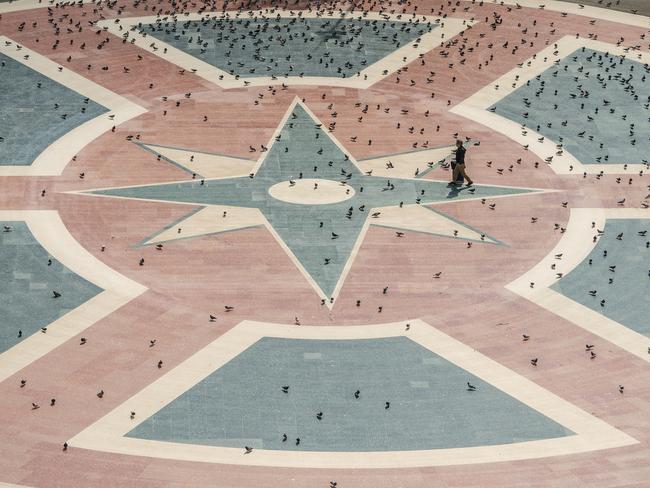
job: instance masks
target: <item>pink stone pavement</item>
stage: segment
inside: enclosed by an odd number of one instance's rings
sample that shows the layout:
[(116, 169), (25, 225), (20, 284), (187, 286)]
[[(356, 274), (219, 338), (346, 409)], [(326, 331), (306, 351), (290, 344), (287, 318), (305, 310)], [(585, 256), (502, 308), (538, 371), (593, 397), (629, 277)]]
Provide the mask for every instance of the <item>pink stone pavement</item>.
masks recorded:
[[(100, 17), (151, 15), (151, 10), (118, 1), (113, 8), (93, 6), (53, 8), (55, 20), (66, 12), (74, 23), (82, 19), (83, 32), (53, 34), (45, 8), (1, 15), (0, 33), (147, 108), (148, 112), (95, 139), (56, 177), (0, 177), (0, 209), (56, 209), (74, 238), (99, 259), (126, 276), (148, 287), (149, 291), (83, 332), (89, 343), (80, 349), (78, 338), (69, 341), (0, 384), (0, 481), (39, 487), (168, 487), (195, 486), (242, 487), (325, 487), (334, 479), (340, 488), (483, 487), (650, 487), (650, 364), (506, 290), (504, 286), (537, 264), (562, 237), (553, 224), (566, 227), (571, 207), (614, 207), (622, 197), (634, 207), (646, 196), (650, 177), (633, 174), (633, 184), (616, 184), (616, 176), (560, 176), (513, 141), (447, 110), (564, 35), (597, 36), (600, 41), (650, 47), (642, 29), (547, 11), (508, 8), (488, 3), (423, 0), (405, 5), (406, 12), (443, 14), (480, 21), (455, 39), (444, 58), (436, 48), (414, 64), (365, 90), (331, 87), (250, 87), (226, 91), (112, 36), (86, 24)], [(118, 455), (73, 448), (64, 453), (60, 445), (242, 320), (291, 323), (296, 316), (305, 324), (350, 326), (419, 318), (640, 441), (637, 445), (591, 453), (494, 464), (386, 470), (316, 470), (217, 465)], [(506, 246), (483, 245), (413, 233), (397, 240), (392, 229), (370, 228), (334, 308), (321, 307), (319, 297), (266, 229), (257, 228), (171, 243), (162, 251), (133, 245), (192, 210), (190, 206), (88, 197), (64, 192), (94, 188), (189, 179), (188, 174), (124, 140), (130, 134), (142, 141), (257, 159), (261, 144), (266, 144), (296, 94), (326, 124), (336, 121), (335, 134), (357, 159), (411, 150), (415, 142), (433, 147), (453, 144), (453, 132), (482, 142), (468, 150), (469, 170), (475, 182), (553, 189), (559, 192), (495, 200), (495, 211), (477, 201), (441, 205), (435, 208), (504, 242)], [(519, 43), (524, 28), (539, 33), (534, 46)], [(484, 20), (496, 11), (504, 21), (494, 32)], [(592, 362), (583, 352), (585, 343), (594, 344), (599, 356)], [(426, 178), (449, 179), (449, 173), (437, 168)], [(520, 46), (516, 54), (500, 47), (506, 41)], [(95, 47), (105, 37), (111, 40), (100, 51)], [(236, 306), (232, 314), (221, 313), (225, 305)], [(377, 104), (391, 108), (390, 114), (374, 109)], [(210, 312), (220, 316), (215, 324), (207, 321)], [(531, 357), (540, 357), (537, 369), (529, 365)], [(28, 379), (28, 388), (18, 388), (21, 378)], [(147, 342), (155, 337), (157, 346), (149, 350)], [(490, 51), (499, 54), (486, 66)], [(366, 115), (360, 113), (366, 102), (371, 107)], [(102, 388), (106, 393), (101, 401), (95, 394)], [(31, 401), (43, 406), (31, 412)], [(522, 333), (533, 337), (522, 344)], [(435, 71), (433, 84), (425, 81)], [(56, 38), (61, 46), (50, 49)], [(625, 395), (617, 393), (624, 382)]]

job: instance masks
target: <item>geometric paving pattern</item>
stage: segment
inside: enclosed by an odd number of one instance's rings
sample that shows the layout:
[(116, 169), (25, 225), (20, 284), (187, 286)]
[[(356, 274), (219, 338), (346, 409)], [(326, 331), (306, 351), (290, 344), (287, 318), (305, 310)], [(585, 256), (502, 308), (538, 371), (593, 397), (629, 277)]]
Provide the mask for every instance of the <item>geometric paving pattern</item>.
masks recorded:
[(304, 10), (276, 9), (271, 10), (249, 10), (245, 16), (227, 11), (209, 15), (199, 10), (186, 12), (182, 19), (150, 15), (99, 21), (99, 27), (182, 68), (226, 88), (235, 88), (243, 86), (296, 85), (327, 85), (331, 82), (338, 86), (366, 88), (421, 57), (436, 46), (472, 25), (474, 20), (443, 16), (418, 15), (406, 16), (400, 12), (308, 9)]
[(506, 285), (507, 289), (533, 302), (537, 305), (612, 343), (646, 362), (650, 362), (650, 338), (646, 333), (645, 321), (641, 315), (645, 309), (648, 269), (646, 228), (648, 213), (646, 209), (624, 208), (575, 208), (571, 210), (566, 230), (557, 244), (543, 259), (517, 279)]
[[(647, 170), (650, 163), (640, 152), (647, 141), (644, 132), (637, 129), (645, 124), (645, 114), (650, 108), (644, 94), (650, 56), (647, 52), (624, 46), (621, 42), (606, 42), (590, 37), (565, 35), (540, 50), (532, 53), (507, 72), (476, 91), (470, 96), (449, 110), (491, 128), (523, 146), (524, 150), (536, 155), (557, 174), (623, 174), (637, 172), (641, 162)], [(584, 162), (567, 150), (566, 144), (583, 156)], [(615, 98), (626, 110), (622, 110), (610, 100)], [(631, 21), (634, 15), (617, 14)], [(566, 80), (562, 86), (556, 80), (561, 77)], [(586, 54), (583, 60), (578, 56), (592, 51), (593, 56)], [(612, 139), (612, 133), (618, 134), (617, 140)], [(546, 85), (553, 85), (553, 90), (546, 89)], [(513, 97), (514, 92), (526, 95)], [(612, 145), (612, 154), (605, 143)], [(567, 111), (565, 107), (573, 107), (574, 111)], [(571, 77), (570, 70), (575, 70), (575, 75)], [(507, 103), (501, 107), (501, 102), (506, 99)], [(538, 108), (544, 116), (537, 115)], [(615, 157), (624, 159), (611, 161)]]
[[(134, 438), (241, 448), (245, 445), (261, 449), (311, 451), (388, 451), (467, 447), (520, 442), (573, 435), (566, 429), (494, 387), (405, 337), (340, 341), (268, 338), (261, 339), (127, 434)], [(477, 391), (468, 391), (467, 382), (475, 386)], [(288, 393), (283, 393), (282, 386), (289, 386)]]
[[(51, 257), (33, 236), (25, 223), (16, 221), (4, 221), (0, 223), (5, 230), (0, 235), (0, 316), (0, 353), (4, 352), (78, 306), (100, 293), (101, 289), (72, 272), (55, 259)], [(55, 297), (53, 291), (61, 295)]]
[[(56, 140), (78, 126), (108, 111), (109, 110), (44, 75), (5, 55), (0, 52), (0, 118), (2, 125), (0, 132), (0, 165), (30, 165), (43, 150)], [(40, 129), (47, 126), (47, 130)]]
[(650, 338), (650, 323), (648, 319), (650, 312), (650, 274), (649, 223), (647, 219), (608, 219), (594, 249), (577, 267), (551, 287), (557, 291), (581, 304)]
[(575, 51), (491, 107), (491, 111), (531, 128), (540, 134), (559, 143), (583, 164), (614, 163), (640, 164), (648, 159), (647, 148), (650, 138), (642, 128), (648, 124), (650, 114), (650, 67), (639, 62), (584, 47)]
[(411, 322), (351, 327), (301, 327), (244, 321), (71, 439), (72, 446), (102, 451), (216, 463), (316, 467), (385, 467), (456, 464), (536, 457), (539, 448), (556, 455), (631, 445), (637, 441), (434, 328), (419, 319)]
[[(420, 178), (389, 178), (372, 176), (371, 171), (364, 174), (339, 144), (321, 128), (320, 124), (298, 103), (294, 107), (254, 174), (236, 178), (224, 178), (155, 185), (95, 190), (91, 194), (124, 198), (191, 203), (197, 205), (220, 205), (258, 209), (318, 287), (323, 297), (333, 297), (343, 273), (369, 222), (381, 224), (381, 208), (406, 206), (405, 216), (410, 206), (454, 201), (531, 193), (531, 189), (480, 185), (470, 189), (449, 188), (448, 183)], [(183, 223), (178, 223), (178, 232), (181, 236)], [(227, 211), (223, 211), (222, 216), (219, 220), (227, 219)]]
[(350, 77), (395, 50), (432, 30), (436, 25), (415, 25), (406, 21), (396, 22), (347, 19), (291, 18), (275, 18), (269, 23), (256, 16), (252, 19), (213, 19), (205, 21), (191, 21), (159, 22), (142, 25), (141, 30), (147, 34), (231, 74), (243, 77), (284, 76)]
[[(0, 0), (0, 417), (0, 486), (192, 486), (373, 488), (571, 486), (647, 486), (650, 433), (649, 218), (650, 22), (639, 0), (569, 2), (540, 0), (314, 3), (257, 1), (77, 3)], [(457, 140), (465, 146), (469, 187), (449, 185)]]

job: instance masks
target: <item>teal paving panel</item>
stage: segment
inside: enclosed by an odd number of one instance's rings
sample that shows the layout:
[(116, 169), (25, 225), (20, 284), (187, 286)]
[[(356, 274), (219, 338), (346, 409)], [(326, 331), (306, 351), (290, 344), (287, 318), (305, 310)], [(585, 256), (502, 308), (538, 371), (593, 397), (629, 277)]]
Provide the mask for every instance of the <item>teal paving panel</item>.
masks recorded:
[[(198, 181), (117, 189), (101, 190), (94, 193), (107, 195), (206, 204), (239, 206), (259, 209), (310, 275), (314, 279), (326, 296), (331, 296), (372, 208), (426, 202), (460, 200), (468, 198), (527, 193), (528, 190), (476, 185), (474, 189), (450, 190), (444, 182), (436, 182), (424, 179), (389, 179), (362, 174), (322, 129), (315, 126), (315, 120), (298, 104), (280, 134), (280, 139), (273, 144), (254, 178), (245, 177), (206, 181), (203, 185)], [(304, 177), (346, 182), (356, 192), (353, 197), (342, 202), (326, 205), (305, 205), (282, 202), (270, 196), (268, 189), (278, 182), (297, 180)], [(332, 233), (339, 236), (335, 239), (331, 239)], [(382, 222), (372, 218), (371, 222)]]
[(216, 19), (201, 21), (181, 21), (140, 25), (142, 31), (209, 64), (232, 74), (244, 77), (281, 76), (294, 76), (351, 77), (400, 47), (413, 41), (435, 28), (436, 24), (347, 19), (285, 18), (264, 20), (259, 18), (247, 19)]
[[(552, 286), (554, 290), (597, 312), (602, 314), (645, 336), (650, 337), (650, 243), (650, 219), (611, 219), (606, 222), (603, 235), (590, 255), (572, 271)], [(610, 266), (615, 266), (614, 270), (610, 271)], [(622, 233), (621, 240), (616, 238)], [(602, 307), (601, 300), (606, 300)], [(592, 296), (593, 291), (597, 292)]]
[(108, 109), (1, 53), (0, 56), (0, 165), (31, 165), (38, 155), (52, 143), (76, 127), (108, 111)]
[[(574, 434), (536, 411), (405, 337), (380, 339), (346, 340), (307, 340), (263, 338), (173, 401), (127, 434), (128, 437), (174, 442), (231, 447), (247, 446), (275, 450), (328, 451), (396, 451), (483, 446), (562, 437)], [(468, 392), (467, 381), (477, 387), (477, 391)], [(282, 386), (290, 386), (288, 394), (282, 393)], [(287, 442), (282, 442), (283, 434), (287, 434)], [(315, 418), (321, 411), (322, 421)], [(354, 394), (358, 389), (360, 394), (357, 400)]]
[(648, 159), (647, 149), (650, 139), (647, 128), (650, 116), (650, 68), (646, 65), (590, 49), (579, 49), (523, 86), (519, 88), (492, 107), (497, 114), (532, 128), (555, 142), (563, 142), (564, 148), (584, 164), (615, 163), (641, 164)]
[[(35, 239), (24, 222), (0, 222), (0, 226), (10, 226), (12, 232), (0, 232), (0, 354), (39, 330), (96, 295), (102, 290), (69, 270), (50, 256)], [(61, 297), (53, 298), (53, 290), (61, 293)], [(53, 261), (48, 266), (48, 259)], [(22, 337), (17, 337), (22, 330)]]

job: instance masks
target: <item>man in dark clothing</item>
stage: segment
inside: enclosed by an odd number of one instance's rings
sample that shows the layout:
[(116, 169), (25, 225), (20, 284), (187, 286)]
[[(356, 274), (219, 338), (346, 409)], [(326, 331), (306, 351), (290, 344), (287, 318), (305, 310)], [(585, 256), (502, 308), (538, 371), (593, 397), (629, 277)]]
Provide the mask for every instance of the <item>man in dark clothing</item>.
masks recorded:
[(462, 184), (463, 178), (467, 180), (467, 185), (468, 187), (473, 185), (473, 181), (471, 179), (467, 174), (465, 170), (465, 157), (466, 151), (461, 140), (456, 140), (456, 146), (457, 148), (455, 154), (455, 164), (452, 164), (453, 171), (452, 184), (455, 185)]

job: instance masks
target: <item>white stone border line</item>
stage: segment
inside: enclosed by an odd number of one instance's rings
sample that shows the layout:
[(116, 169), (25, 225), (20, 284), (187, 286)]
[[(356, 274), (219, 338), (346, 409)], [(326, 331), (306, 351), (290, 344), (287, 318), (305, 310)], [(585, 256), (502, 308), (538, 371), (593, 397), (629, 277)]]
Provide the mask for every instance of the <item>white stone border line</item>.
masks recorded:
[[(223, 464), (286, 467), (346, 469), (394, 468), (455, 465), (509, 461), (588, 452), (637, 444), (637, 440), (568, 402), (420, 320), (413, 320), (409, 331), (405, 332), (405, 322), (388, 324), (347, 327), (333, 326), (294, 326), (244, 321), (142, 390), (70, 440), (71, 447), (149, 457)], [(559, 438), (499, 445), (462, 448), (385, 452), (331, 452), (285, 451), (258, 449), (246, 456), (243, 449), (157, 441), (124, 437), (131, 430), (263, 337), (327, 340), (379, 338), (405, 336), (517, 399), (577, 434)], [(136, 411), (136, 420), (130, 420), (130, 411)]]
[(582, 5), (578, 4), (555, 0), (492, 0), (491, 3), (501, 5), (508, 5), (539, 9), (563, 13), (571, 15), (585, 16), (600, 20), (619, 23), (632, 26), (646, 28), (650, 27), (650, 18), (646, 16), (620, 11), (598, 7)]
[(646, 166), (638, 164), (628, 164), (626, 169), (624, 164), (583, 164), (565, 149), (558, 155), (557, 142), (545, 137), (541, 143), (538, 139), (543, 136), (530, 127), (526, 127), (527, 136), (522, 134), (522, 124), (487, 110), (487, 109), (512, 93), (529, 81), (555, 65), (559, 61), (580, 48), (584, 47), (624, 57), (631, 60), (650, 64), (650, 53), (630, 49), (603, 42), (570, 36), (566, 36), (550, 45), (523, 63), (522, 67), (517, 67), (483, 88), (452, 108), (450, 111), (486, 126), (506, 136), (523, 146), (529, 144), (529, 150), (543, 160), (552, 157), (552, 162), (548, 165), (557, 174), (581, 174), (585, 172), (589, 174), (612, 174), (635, 173)]
[[(422, 55), (435, 48), (472, 25), (472, 21), (459, 18), (445, 18), (426, 16), (417, 16), (418, 20), (438, 25), (432, 31), (423, 35), (418, 42), (414, 41), (399, 48), (361, 71), (359, 76), (341, 77), (292, 76), (256, 77), (236, 76), (209, 64), (146, 33), (144, 35), (137, 30), (138, 23), (146, 24), (154, 23), (162, 18), (155, 16), (144, 16), (105, 20), (98, 22), (99, 26), (139, 47), (224, 88), (239, 88), (244, 86), (297, 85), (321, 85), (365, 89), (383, 79), (402, 67), (416, 60)], [(347, 12), (339, 13), (319, 11), (288, 11), (278, 10), (270, 12), (257, 11), (240, 14), (236, 12), (226, 12), (225, 18), (222, 14), (192, 13), (175, 18), (179, 22), (208, 19), (237, 18), (244, 16), (261, 16), (289, 18), (344, 18), (362, 20), (372, 20), (407, 21), (414, 17), (404, 14), (387, 15), (376, 12)], [(176, 20), (171, 16), (167, 16), (168, 21)]]
[[(1, 53), (107, 108), (109, 112), (100, 115), (76, 127), (52, 143), (29, 165), (0, 165), (0, 176), (57, 176), (61, 174), (68, 163), (83, 147), (114, 126), (125, 122), (146, 112), (146, 109), (111, 91), (66, 68), (59, 72), (59, 64), (19, 44), (5, 36), (0, 36), (0, 53)], [(108, 116), (113, 116), (112, 121)], [(28, 55), (28, 59), (23, 58)]]
[[(597, 244), (593, 239), (597, 229), (604, 229), (607, 220), (616, 219), (650, 219), (650, 211), (643, 209), (622, 209), (575, 208), (571, 210), (570, 218), (562, 238), (549, 254), (525, 274), (508, 284), (506, 288), (547, 310), (604, 339), (650, 363), (650, 338), (643, 335), (581, 304), (550, 288), (557, 281), (555, 273), (562, 272), (565, 276), (587, 258)], [(562, 260), (557, 260), (554, 256), (563, 253)], [(556, 264), (556, 270), (551, 269), (552, 264)], [(531, 282), (535, 283), (534, 288), (529, 287)], [(595, 221), (595, 229), (591, 226)]]
[(104, 290), (100, 293), (48, 325), (47, 334), (35, 333), (0, 355), (0, 381), (2, 381), (60, 345), (145, 292), (147, 288), (118, 273), (92, 255), (78, 243), (66, 228), (57, 211), (53, 210), (0, 210), (0, 221), (24, 221), (39, 244), (54, 258), (73, 272)]

